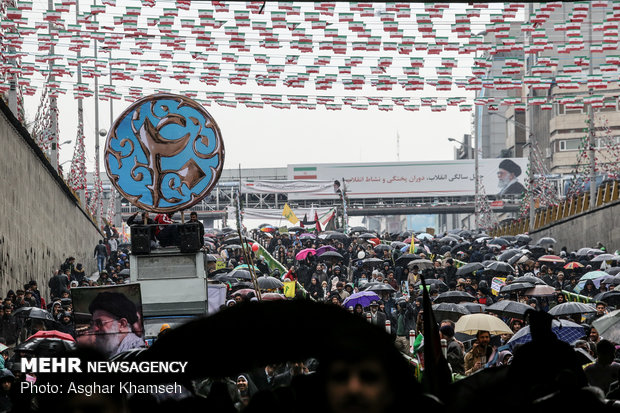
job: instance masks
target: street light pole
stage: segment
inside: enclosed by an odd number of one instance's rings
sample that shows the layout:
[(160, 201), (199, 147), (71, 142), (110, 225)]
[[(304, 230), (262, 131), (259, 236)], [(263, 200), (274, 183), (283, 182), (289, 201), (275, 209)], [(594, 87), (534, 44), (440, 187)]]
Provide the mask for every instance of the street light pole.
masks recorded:
[[(594, 123), (595, 123), (594, 116), (594, 110), (590, 101), (588, 113), (589, 122), (588, 126), (590, 173), (590, 209), (596, 208), (596, 166), (595, 151), (596, 143)], [(589, 27), (589, 76), (591, 77), (593, 72), (592, 47), (593, 38), (592, 29), (592, 4), (588, 1)], [(590, 87), (588, 91), (589, 96), (591, 97), (593, 93), (593, 89)]]

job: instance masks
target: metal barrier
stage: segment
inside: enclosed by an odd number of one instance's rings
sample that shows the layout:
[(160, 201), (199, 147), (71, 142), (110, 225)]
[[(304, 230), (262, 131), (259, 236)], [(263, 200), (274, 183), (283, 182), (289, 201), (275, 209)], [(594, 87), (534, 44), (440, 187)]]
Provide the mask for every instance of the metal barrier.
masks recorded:
[[(537, 209), (534, 216), (534, 230), (561, 220), (581, 213), (589, 210), (590, 198), (589, 193), (582, 193), (575, 197), (565, 199), (564, 201), (557, 205)], [(498, 225), (490, 231), (490, 235), (495, 237), (505, 235), (516, 235), (525, 233), (529, 231), (530, 223), (529, 218), (522, 218), (517, 220)], [(597, 188), (595, 205), (598, 207), (615, 201), (619, 199), (620, 181), (610, 181), (601, 185)]]

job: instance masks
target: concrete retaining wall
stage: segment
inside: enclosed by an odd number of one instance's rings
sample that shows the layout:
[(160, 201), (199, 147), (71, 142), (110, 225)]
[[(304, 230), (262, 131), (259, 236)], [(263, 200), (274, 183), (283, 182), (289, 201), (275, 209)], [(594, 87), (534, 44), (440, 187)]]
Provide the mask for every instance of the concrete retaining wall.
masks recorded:
[(21, 289), (25, 283), (32, 279), (36, 280), (44, 297), (50, 299), (47, 284), (54, 270), (59, 268), (67, 256), (73, 256), (85, 266), (87, 274), (95, 270), (96, 264), (93, 258), (94, 247), (102, 235), (59, 176), (53, 169), (24, 127), (18, 122), (5, 104), (0, 99), (0, 287), (0, 296), (5, 297), (9, 289)]
[(596, 247), (598, 242), (602, 242), (609, 253), (613, 253), (615, 250), (620, 248), (620, 201), (616, 201), (591, 210), (565, 219), (539, 229), (531, 233), (532, 238), (536, 240), (544, 236), (550, 236), (556, 239), (557, 243), (555, 247), (555, 252), (558, 253), (563, 246), (567, 247), (569, 251), (577, 250), (583, 247)]

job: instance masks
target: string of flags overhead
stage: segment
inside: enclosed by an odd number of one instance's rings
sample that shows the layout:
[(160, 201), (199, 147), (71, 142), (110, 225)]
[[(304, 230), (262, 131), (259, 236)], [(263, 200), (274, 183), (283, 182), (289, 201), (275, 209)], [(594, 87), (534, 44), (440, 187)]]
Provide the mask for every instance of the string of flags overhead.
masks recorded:
[[(550, 21), (554, 11), (570, 5), (562, 2), (540, 3), (526, 20), (527, 3), (410, 3), (322, 2), (312, 3), (276, 2), (104, 1), (99, 4), (80, 4), (80, 14), (75, 14), (76, 0), (59, 0), (48, 11), (47, 2), (17, 1), (10, 8), (5, 1), (0, 11), (0, 37), (4, 57), (0, 63), (0, 93), (6, 93), (14, 80), (27, 97), (46, 87), (50, 98), (72, 93), (75, 99), (92, 98), (95, 91), (90, 79), (111, 79), (113, 85), (99, 85), (99, 99), (132, 101), (150, 92), (169, 91), (185, 94), (208, 106), (293, 109), (367, 109), (416, 111), (425, 108), (441, 113), (453, 105), (461, 111), (470, 111), (478, 104), (493, 111), (507, 105), (523, 111), (527, 105), (537, 105), (548, 111), (557, 103), (574, 110), (591, 104), (594, 108), (618, 107), (618, 96), (578, 96), (578, 88), (606, 89), (610, 82), (619, 82), (620, 55), (606, 55), (618, 49), (620, 1), (574, 2), (564, 21)], [(548, 90), (553, 84), (563, 93), (575, 92), (575, 96), (518, 98), (493, 96), (492, 90)], [(491, 70), (495, 54), (522, 50), (524, 56), (551, 51), (558, 57), (540, 57), (526, 74), (524, 58), (504, 58), (499, 75)], [(596, 43), (584, 40), (580, 26), (588, 17), (590, 7), (605, 11), (606, 19), (593, 23)], [(266, 93), (237, 93), (238, 87), (265, 89)], [(588, 55), (590, 48), (597, 63), (593, 74), (588, 73), (592, 63)], [(473, 98), (471, 93), (487, 89), (486, 98)], [(456, 93), (463, 92), (463, 97), (446, 97), (444, 92)], [(77, 83), (78, 64), (85, 82)], [(94, 54), (94, 42), (98, 42), (99, 55)], [(576, 51), (583, 51), (584, 56), (573, 57)], [(293, 88), (306, 93), (289, 93)], [(561, 42), (554, 34), (563, 33)]]

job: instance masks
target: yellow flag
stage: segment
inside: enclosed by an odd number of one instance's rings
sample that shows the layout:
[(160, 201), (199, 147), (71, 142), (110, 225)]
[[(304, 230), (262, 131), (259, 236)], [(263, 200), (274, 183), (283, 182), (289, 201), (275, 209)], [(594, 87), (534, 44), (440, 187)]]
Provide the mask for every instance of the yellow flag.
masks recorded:
[(415, 240), (412, 234), (411, 238), (411, 242), (409, 250), (409, 254), (413, 254), (415, 251)]
[(284, 293), (285, 297), (291, 298), (295, 298), (296, 281), (287, 281), (285, 282), (284, 283)]
[(298, 224), (299, 220), (296, 216), (293, 211), (288, 204), (289, 203), (286, 203), (283, 209), (282, 216), (283, 216), (289, 221), (293, 224)]

